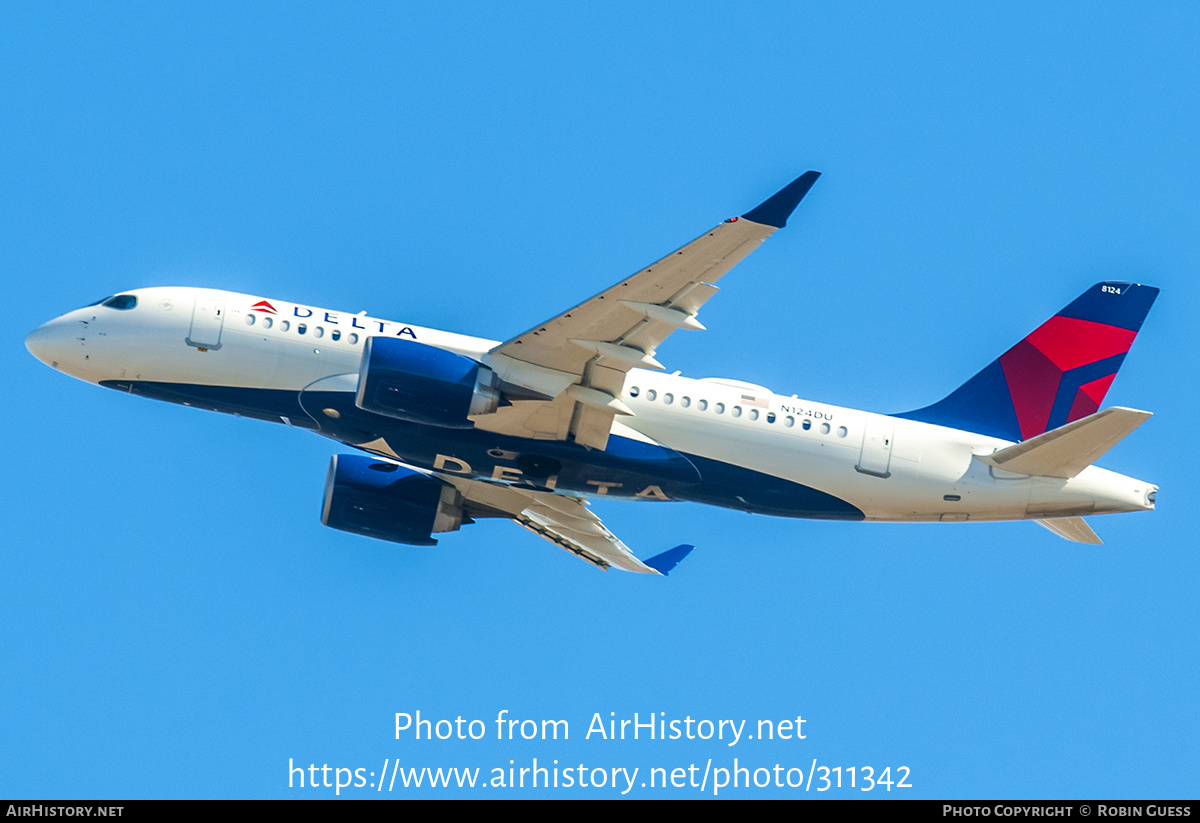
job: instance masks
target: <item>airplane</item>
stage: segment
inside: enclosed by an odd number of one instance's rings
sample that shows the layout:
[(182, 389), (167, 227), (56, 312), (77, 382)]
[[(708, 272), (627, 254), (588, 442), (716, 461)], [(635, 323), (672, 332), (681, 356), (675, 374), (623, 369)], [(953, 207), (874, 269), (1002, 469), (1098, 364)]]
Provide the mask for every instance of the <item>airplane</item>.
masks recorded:
[(1152, 415), (1132, 408), (1099, 408), (1159, 289), (1123, 281), (1097, 283), (941, 401), (916, 410), (888, 415), (813, 402), (734, 379), (694, 379), (667, 372), (657, 358), (660, 345), (676, 330), (703, 330), (697, 312), (718, 290), (715, 283), (787, 221), (820, 175), (810, 170), (746, 213), (727, 220), (609, 289), (503, 342), (274, 299), (208, 288), (158, 287), (121, 292), (47, 322), (29, 334), (25, 345), (37, 359), (73, 377), (122, 392), (307, 429), (359, 451), (331, 457), (320, 519), (333, 528), (397, 543), (425, 545), (480, 518), (506, 518), (601, 569), (666, 575), (693, 549), (685, 543), (642, 562), (592, 511), (588, 500), (689, 501), (775, 516), (853, 521), (938, 522), (1033, 520), (1071, 542), (1101, 543), (1083, 515), (1153, 510), (1158, 486), (1097, 467), (1095, 461)]

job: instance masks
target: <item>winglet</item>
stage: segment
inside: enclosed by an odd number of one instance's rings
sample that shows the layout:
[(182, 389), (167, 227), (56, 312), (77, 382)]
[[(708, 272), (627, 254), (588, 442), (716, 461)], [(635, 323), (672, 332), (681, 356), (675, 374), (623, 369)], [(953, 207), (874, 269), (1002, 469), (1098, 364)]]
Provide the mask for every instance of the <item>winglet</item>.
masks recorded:
[(643, 561), (645, 565), (666, 576), (694, 549), (693, 545), (682, 544)]
[(816, 171), (808, 171), (742, 217), (747, 220), (776, 228), (783, 228), (788, 218), (821, 174)]

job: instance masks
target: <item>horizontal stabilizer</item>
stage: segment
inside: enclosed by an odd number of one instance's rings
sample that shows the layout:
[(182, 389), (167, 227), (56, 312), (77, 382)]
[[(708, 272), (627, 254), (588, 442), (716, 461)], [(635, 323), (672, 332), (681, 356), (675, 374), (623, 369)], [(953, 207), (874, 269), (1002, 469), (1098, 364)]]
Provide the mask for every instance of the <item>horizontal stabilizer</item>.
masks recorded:
[(691, 545), (683, 544), (648, 559), (644, 561), (645, 565), (654, 569), (664, 576), (668, 575), (695, 547)]
[(1061, 478), (1074, 477), (1097, 460), (1152, 415), (1152, 413), (1121, 407), (1112, 407), (986, 456), (976, 456), (983, 462), (998, 469), (1021, 474)]
[(1042, 519), (1035, 522), (1061, 537), (1072, 542), (1099, 545), (1102, 541), (1085, 521), (1080, 517), (1070, 517), (1068, 518)]

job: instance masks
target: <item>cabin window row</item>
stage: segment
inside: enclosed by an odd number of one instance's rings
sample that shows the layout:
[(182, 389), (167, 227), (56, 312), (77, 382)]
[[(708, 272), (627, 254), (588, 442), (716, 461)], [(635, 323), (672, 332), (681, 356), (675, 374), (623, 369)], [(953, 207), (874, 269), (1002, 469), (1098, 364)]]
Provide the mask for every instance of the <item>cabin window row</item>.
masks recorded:
[[(733, 418), (740, 418), (744, 414), (751, 420), (765, 419), (768, 424), (775, 424), (778, 418), (775, 412), (769, 411), (763, 413), (757, 408), (744, 409), (739, 405), (733, 405), (727, 409)], [(678, 401), (679, 406), (686, 408), (693, 406), (692, 398), (685, 396), (676, 397), (673, 393), (666, 392), (661, 395), (662, 402), (667, 405), (671, 405)], [(654, 389), (647, 389), (643, 399), (653, 402), (659, 399), (659, 392)], [(727, 408), (724, 402), (714, 402), (711, 406), (714, 413), (720, 415), (724, 414)], [(700, 411), (706, 411), (711, 407), (707, 399), (695, 400), (695, 408)], [(790, 415), (783, 415), (782, 420), (784, 427), (790, 428), (796, 426), (796, 419)], [(812, 419), (803, 418), (800, 422), (800, 427), (806, 431), (813, 429)], [(817, 427), (822, 434), (829, 434), (833, 427), (827, 422), (823, 422)], [(845, 426), (839, 426), (836, 431), (838, 437), (845, 438), (849, 432)], [(642, 394), (639, 387), (635, 386), (630, 389), (629, 393), (632, 398), (638, 398)]]
[[(272, 317), (268, 316), (259, 317), (254, 314), (247, 314), (244, 319), (247, 325), (252, 326), (257, 323), (265, 328), (272, 328), (274, 321)], [(322, 338), (325, 334), (324, 326), (312, 326), (311, 332), (314, 338)], [(304, 335), (310, 331), (307, 323), (296, 323), (295, 330), (297, 334)], [(285, 332), (291, 330), (291, 323), (287, 319), (278, 321), (278, 329)], [(340, 329), (332, 329), (329, 334), (331, 340), (338, 341), (342, 339), (342, 333)], [(360, 338), (355, 331), (346, 335), (346, 340), (351, 344), (356, 344)]]

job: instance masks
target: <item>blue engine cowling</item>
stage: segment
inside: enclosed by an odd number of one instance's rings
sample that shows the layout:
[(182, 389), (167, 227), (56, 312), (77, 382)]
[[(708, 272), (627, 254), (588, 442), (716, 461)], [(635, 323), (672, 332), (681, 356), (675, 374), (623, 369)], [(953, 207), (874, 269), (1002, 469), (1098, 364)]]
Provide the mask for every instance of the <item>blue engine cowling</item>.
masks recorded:
[(431, 533), (458, 530), (464, 519), (462, 508), (456, 503), (458, 496), (455, 488), (435, 478), (390, 462), (359, 455), (335, 455), (331, 460), (327, 477), (321, 522), (333, 528), (382, 540), (417, 545), (436, 545)]
[(421, 343), (400, 338), (370, 337), (365, 344), (355, 402), (359, 408), (402, 420), (445, 427), (468, 428), (473, 426), (467, 415), (487, 414), (496, 410), (499, 400), (494, 373), (471, 358)]

